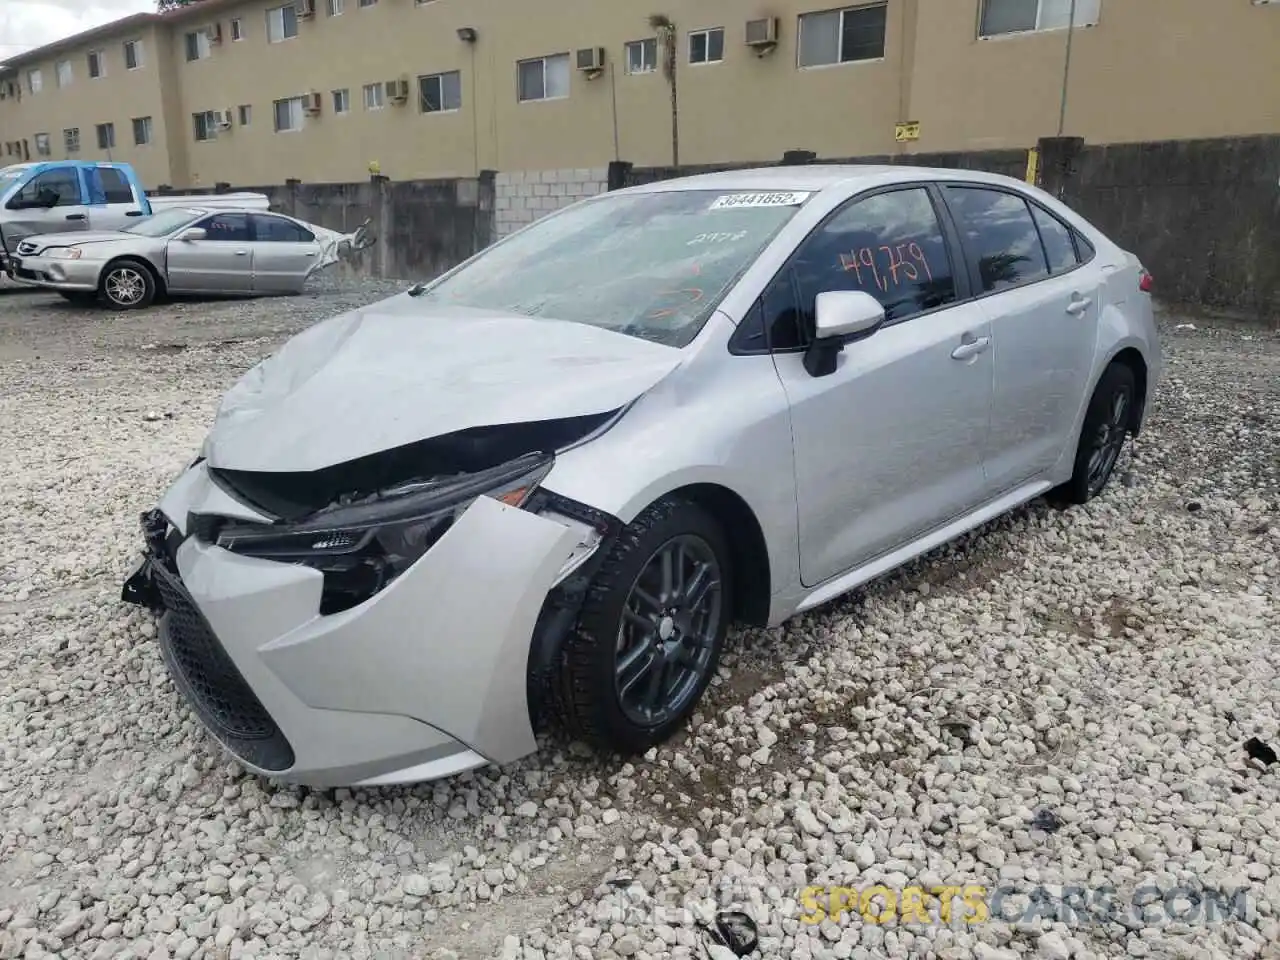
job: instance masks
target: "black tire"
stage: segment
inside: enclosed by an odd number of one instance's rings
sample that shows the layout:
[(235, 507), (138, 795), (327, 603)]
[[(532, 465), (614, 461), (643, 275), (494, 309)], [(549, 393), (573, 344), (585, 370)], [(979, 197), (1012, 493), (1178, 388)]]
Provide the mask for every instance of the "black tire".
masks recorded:
[(1135, 377), (1131, 367), (1119, 362), (1113, 362), (1106, 368), (1093, 393), (1082, 426), (1071, 479), (1054, 490), (1050, 499), (1061, 506), (1085, 504), (1102, 492), (1110, 478), (1121, 453), (1126, 438), (1132, 429), (1134, 405), (1137, 401)]
[(126, 258), (111, 262), (103, 271), (98, 288), (98, 299), (107, 308), (120, 311), (146, 308), (155, 300), (157, 286), (151, 267), (139, 260)]
[(96, 302), (97, 294), (93, 292), (77, 291), (59, 291), (60, 295), (69, 302), (79, 306), (89, 306)]
[[(700, 506), (684, 498), (668, 497), (652, 505), (623, 530), (589, 587), (577, 624), (566, 639), (557, 677), (551, 679), (552, 710), (568, 734), (603, 748), (626, 754), (640, 753), (672, 736), (692, 713), (715, 672), (732, 611), (732, 573), (729, 543), (718, 521)], [(690, 587), (701, 586), (697, 564), (711, 561), (704, 574), (712, 583), (705, 593), (704, 614), (694, 617), (686, 611), (664, 616), (656, 607), (676, 607), (679, 600), (654, 594), (654, 576), (662, 578), (661, 558), (665, 550), (680, 567)], [(661, 708), (644, 716), (640, 693), (662, 685), (668, 677), (673, 689), (658, 696)], [(651, 665), (638, 682), (618, 678), (624, 654), (637, 672), (649, 661)], [(677, 545), (685, 559), (676, 561)]]

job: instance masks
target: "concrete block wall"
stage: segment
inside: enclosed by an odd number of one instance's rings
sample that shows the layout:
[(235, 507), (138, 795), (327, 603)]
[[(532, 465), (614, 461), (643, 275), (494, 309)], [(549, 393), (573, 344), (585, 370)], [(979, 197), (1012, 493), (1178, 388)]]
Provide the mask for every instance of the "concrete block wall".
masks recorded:
[(593, 168), (570, 168), (554, 170), (505, 172), (496, 174), (494, 208), (496, 238), (502, 238), (542, 216), (579, 200), (592, 197), (607, 191), (608, 171), (605, 167)]

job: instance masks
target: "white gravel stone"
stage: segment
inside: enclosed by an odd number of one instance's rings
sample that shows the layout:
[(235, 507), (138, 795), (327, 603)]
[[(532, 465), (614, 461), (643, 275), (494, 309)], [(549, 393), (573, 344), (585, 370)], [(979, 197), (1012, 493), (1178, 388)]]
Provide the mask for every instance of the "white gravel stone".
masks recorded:
[[(627, 763), (550, 740), (529, 760), (410, 789), (307, 791), (264, 782), (231, 763), (176, 695), (155, 645), (155, 620), (117, 599), (138, 547), (137, 519), (197, 450), (221, 391), (291, 331), (395, 288), (325, 281), (314, 294), (277, 300), (174, 304), (122, 316), (77, 309), (40, 294), (0, 294), (0, 727), (0, 958), (369, 958), (381, 956), (730, 959), (699, 927), (730, 906), (757, 919), (762, 955), (814, 960), (931, 956), (939, 960), (1080, 960), (1135, 956), (1255, 960), (1280, 938), (1280, 771), (1247, 762), (1241, 744), (1255, 736), (1280, 750), (1280, 463), (1280, 338), (1200, 321), (1169, 337), (1168, 370), (1149, 426), (1124, 456), (1117, 481), (1089, 507), (1058, 512), (1036, 502), (842, 601), (771, 630), (734, 633), (722, 657), (723, 671), (687, 732)], [(1246, 894), (1240, 909), (1209, 923), (1066, 923), (1034, 916), (952, 927), (799, 922), (801, 890), (809, 886), (1009, 885), (1017, 890), (1152, 886), (1189, 910), (1208, 891)]]

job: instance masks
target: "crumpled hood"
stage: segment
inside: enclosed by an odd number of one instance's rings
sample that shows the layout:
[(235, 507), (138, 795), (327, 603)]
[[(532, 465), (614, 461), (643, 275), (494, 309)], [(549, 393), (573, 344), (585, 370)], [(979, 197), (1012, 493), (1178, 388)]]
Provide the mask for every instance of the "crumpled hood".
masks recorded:
[(472, 427), (590, 415), (619, 408), (645, 392), (681, 363), (680, 350), (582, 324), (515, 316), (473, 309), (430, 305), (404, 294), (318, 324), (287, 341), (277, 352), (250, 370), (224, 397), (203, 451), (211, 466), (231, 470), (285, 472), (317, 470), (374, 453)]

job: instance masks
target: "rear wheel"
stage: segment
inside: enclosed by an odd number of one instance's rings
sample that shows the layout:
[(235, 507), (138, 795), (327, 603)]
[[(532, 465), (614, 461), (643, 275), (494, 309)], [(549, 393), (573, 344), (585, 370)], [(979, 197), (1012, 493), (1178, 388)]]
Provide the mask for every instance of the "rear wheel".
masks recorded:
[(141, 262), (133, 259), (124, 259), (109, 264), (104, 270), (99, 284), (98, 299), (106, 306), (114, 310), (127, 310), (144, 308), (154, 300), (156, 293), (156, 283), (150, 268)]
[(560, 676), (554, 681), (557, 712), (567, 731), (599, 746), (625, 753), (639, 753), (671, 736), (693, 711), (715, 671), (732, 610), (730, 555), (727, 539), (715, 518), (695, 503), (681, 498), (666, 498), (649, 507), (624, 530), (591, 585), (574, 633), (566, 640)]
[(1114, 361), (1103, 373), (1088, 406), (1082, 427), (1071, 479), (1054, 491), (1053, 499), (1062, 504), (1083, 504), (1094, 498), (1104, 489), (1114, 470), (1133, 421), (1133, 411), (1136, 400), (1136, 380), (1131, 367)]

